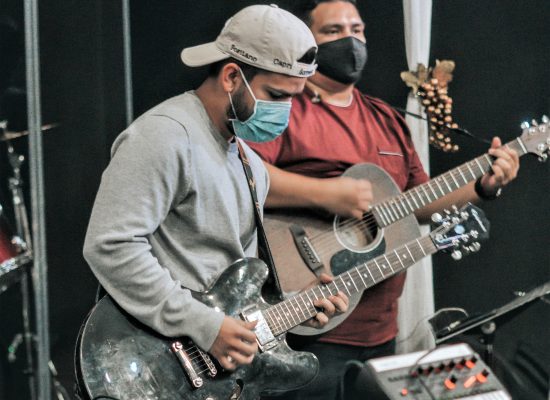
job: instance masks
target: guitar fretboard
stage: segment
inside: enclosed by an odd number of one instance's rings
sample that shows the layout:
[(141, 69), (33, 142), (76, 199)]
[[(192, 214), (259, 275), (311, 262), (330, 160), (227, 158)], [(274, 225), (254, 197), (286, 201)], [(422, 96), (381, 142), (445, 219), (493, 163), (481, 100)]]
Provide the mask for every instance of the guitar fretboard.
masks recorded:
[[(386, 227), (398, 221), (419, 209), (481, 177), (490, 170), (494, 160), (488, 153), (483, 155), (461, 165), (425, 183), (407, 191), (399, 195), (394, 196), (383, 202), (373, 206), (371, 211), (377, 222), (379, 227)], [(513, 149), (521, 156), (528, 153), (518, 137), (505, 145)]]
[(272, 332), (276, 336), (282, 334), (316, 315), (318, 311), (313, 304), (317, 299), (324, 299), (336, 294), (341, 291), (349, 296), (368, 288), (406, 269), (425, 256), (435, 253), (437, 249), (429, 235), (410, 242), (403, 246), (393, 251), (361, 264), (335, 277), (331, 283), (316, 286), (264, 310), (263, 314)]

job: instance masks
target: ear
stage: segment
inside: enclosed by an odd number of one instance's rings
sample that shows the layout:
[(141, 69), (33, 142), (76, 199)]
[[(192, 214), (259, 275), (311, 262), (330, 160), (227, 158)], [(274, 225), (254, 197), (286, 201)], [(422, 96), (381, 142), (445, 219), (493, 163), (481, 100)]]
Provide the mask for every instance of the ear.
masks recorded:
[(233, 92), (237, 85), (237, 83), (240, 77), (239, 66), (235, 63), (229, 63), (224, 65), (221, 70), (219, 74), (218, 79), (222, 87), (225, 92)]

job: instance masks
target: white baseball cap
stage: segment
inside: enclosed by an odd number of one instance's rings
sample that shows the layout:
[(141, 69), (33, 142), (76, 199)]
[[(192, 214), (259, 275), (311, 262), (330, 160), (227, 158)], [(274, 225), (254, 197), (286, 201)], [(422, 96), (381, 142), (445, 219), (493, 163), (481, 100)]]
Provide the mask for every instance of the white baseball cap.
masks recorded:
[[(314, 38), (309, 28), (300, 20), (289, 12), (282, 9), (275, 5), (252, 5), (241, 10), (226, 22), (224, 27), (215, 41), (197, 46), (186, 48), (181, 52), (181, 58), (184, 64), (193, 67), (206, 65), (232, 57), (245, 63), (264, 70), (299, 77), (308, 77), (314, 74), (317, 66), (314, 56), (317, 48)], [(308, 56), (301, 60), (308, 52)]]

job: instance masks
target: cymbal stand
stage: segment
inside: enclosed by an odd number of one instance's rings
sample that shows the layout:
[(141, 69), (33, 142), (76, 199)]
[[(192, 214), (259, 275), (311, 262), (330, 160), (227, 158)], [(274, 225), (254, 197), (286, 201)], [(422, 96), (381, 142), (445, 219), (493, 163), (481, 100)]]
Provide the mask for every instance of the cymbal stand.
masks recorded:
[[(21, 307), (23, 328), (23, 333), (16, 335), (9, 349), (9, 361), (14, 362), (16, 357), (15, 353), (19, 344), (24, 341), (26, 357), (26, 368), (24, 372), (28, 376), (30, 399), (36, 400), (36, 386), (33, 353), (33, 344), (34, 338), (30, 324), (30, 306), (29, 269), (25, 269), (21, 277), (20, 286), (22, 301)], [(13, 176), (9, 178), (9, 187), (12, 197), (17, 235), (25, 241), (27, 251), (32, 252), (32, 242), (31, 237), (22, 190), (21, 170), (21, 166), (24, 161), (24, 156), (17, 154), (14, 149), (10, 141), (6, 141), (8, 153), (8, 159), (13, 172)], [(6, 124), (4, 120), (0, 129), (4, 130)]]
[[(20, 283), (22, 299), (22, 311), (23, 333), (16, 335), (9, 350), (9, 361), (14, 361), (16, 357), (15, 353), (19, 344), (23, 340), (25, 345), (26, 359), (26, 368), (25, 373), (28, 377), (29, 382), (30, 400), (36, 400), (37, 396), (36, 389), (36, 375), (33, 357), (33, 353), (35, 338), (30, 325), (30, 300), (29, 273), (30, 269), (26, 268), (23, 272)], [(22, 187), (23, 187), (23, 182), (21, 178), (21, 166), (25, 160), (25, 156), (17, 154), (9, 139), (6, 143), (8, 154), (8, 159), (13, 172), (13, 176), (9, 178), (9, 188), (11, 193), (14, 210), (16, 232), (19, 237), (24, 239), (24, 250), (32, 254), (32, 239), (30, 230)], [(58, 400), (64, 400), (69, 398), (66, 391), (57, 379), (57, 372), (51, 360), (48, 362), (50, 371), (56, 396)], [(0, 121), (0, 132), (5, 129), (6, 124), (5, 121)]]

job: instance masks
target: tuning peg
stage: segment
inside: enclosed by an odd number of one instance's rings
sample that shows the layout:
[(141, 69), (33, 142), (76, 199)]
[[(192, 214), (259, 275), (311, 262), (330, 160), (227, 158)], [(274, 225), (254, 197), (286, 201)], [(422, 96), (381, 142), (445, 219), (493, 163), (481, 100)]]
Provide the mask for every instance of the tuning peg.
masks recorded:
[(537, 125), (538, 127), (538, 123), (534, 118), (531, 123), (531, 125), (536, 127)]
[(454, 250), (451, 254), (451, 257), (456, 261), (462, 259), (462, 252), (458, 250)]
[(548, 158), (548, 155), (547, 154), (543, 154), (537, 159), (542, 162), (546, 162)]
[(527, 121), (525, 121), (521, 123), (520, 127), (523, 129), (527, 129), (531, 126), (530, 125)]
[(547, 115), (543, 115), (541, 119), (542, 122), (546, 124), (550, 122), (550, 120), (548, 116)]
[(439, 224), (443, 219), (442, 215), (439, 213), (435, 213), (431, 215), (432, 222)]
[(479, 242), (474, 242), (469, 246), (469, 250), (472, 252), (476, 252), (480, 250), (481, 246)]

